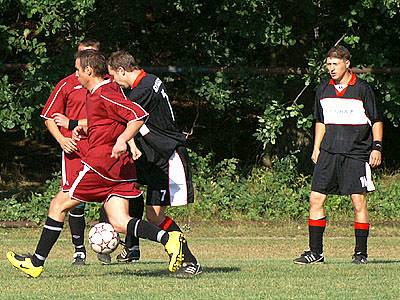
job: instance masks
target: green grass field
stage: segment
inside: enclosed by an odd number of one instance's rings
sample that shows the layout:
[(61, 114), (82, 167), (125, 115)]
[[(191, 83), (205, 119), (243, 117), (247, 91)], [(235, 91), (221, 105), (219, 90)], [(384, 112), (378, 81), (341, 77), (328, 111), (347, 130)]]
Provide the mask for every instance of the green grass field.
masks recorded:
[(68, 230), (64, 231), (45, 266), (45, 271), (39, 279), (28, 278), (10, 266), (5, 257), (6, 251), (33, 252), (41, 229), (0, 229), (0, 247), (1, 251), (0, 268), (0, 299), (255, 299), (400, 299), (399, 275), (400, 265), (400, 227), (391, 225), (376, 225), (371, 229), (370, 248), (370, 261), (368, 265), (358, 266), (350, 263), (352, 252), (354, 246), (351, 223), (346, 225), (330, 224), (325, 239), (326, 264), (303, 266), (294, 265), (291, 260), (307, 247), (307, 228), (305, 224), (233, 223), (216, 224), (206, 223), (192, 225), (192, 230), (186, 234), (191, 248), (201, 261), (205, 272), (196, 278), (186, 279), (177, 278), (167, 273), (167, 257), (160, 245), (145, 241), (141, 243), (142, 258), (140, 263), (102, 266), (97, 260), (93, 251), (89, 250), (88, 266), (71, 267), (72, 248)]

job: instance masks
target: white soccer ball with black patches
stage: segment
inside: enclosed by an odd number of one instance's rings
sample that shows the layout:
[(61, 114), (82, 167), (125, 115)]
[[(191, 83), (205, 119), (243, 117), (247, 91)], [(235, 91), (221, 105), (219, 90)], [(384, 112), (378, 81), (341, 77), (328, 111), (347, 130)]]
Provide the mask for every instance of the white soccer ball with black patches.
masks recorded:
[(111, 224), (102, 222), (96, 224), (90, 229), (89, 233), (89, 237), (88, 239), (92, 249), (97, 253), (108, 254), (114, 251), (117, 247), (120, 241), (118, 233), (116, 232)]

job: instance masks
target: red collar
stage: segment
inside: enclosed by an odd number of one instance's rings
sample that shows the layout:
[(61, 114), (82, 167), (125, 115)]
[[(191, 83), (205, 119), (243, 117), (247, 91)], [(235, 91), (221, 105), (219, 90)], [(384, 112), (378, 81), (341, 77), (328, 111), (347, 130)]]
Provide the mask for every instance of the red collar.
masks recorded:
[[(355, 85), (355, 84), (357, 80), (357, 77), (352, 71), (351, 76), (351, 77), (348, 83), (346, 84), (349, 85)], [(330, 79), (329, 83), (330, 85), (334, 85), (336, 84), (333, 79)]]
[(132, 89), (136, 87), (143, 78), (144, 77), (148, 74), (142, 69), (141, 68), (140, 72), (133, 83), (131, 87)]

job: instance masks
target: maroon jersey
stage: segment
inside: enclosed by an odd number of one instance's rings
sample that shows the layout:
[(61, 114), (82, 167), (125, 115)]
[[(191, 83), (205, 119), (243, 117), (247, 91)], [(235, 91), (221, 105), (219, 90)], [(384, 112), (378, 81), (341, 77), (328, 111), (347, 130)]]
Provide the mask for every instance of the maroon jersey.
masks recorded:
[[(74, 73), (63, 79), (58, 83), (49, 97), (41, 113), (41, 117), (45, 119), (53, 119), (53, 113), (60, 113), (66, 116), (70, 119), (78, 120), (81, 119), (86, 119), (86, 113), (85, 106), (87, 91), (79, 82), (75, 73)], [(72, 131), (62, 127), (61, 126), (60, 131), (65, 137), (71, 137)]]
[(109, 79), (103, 81), (97, 85), (87, 97), (86, 104), (88, 127), (88, 136), (89, 148), (87, 154), (82, 160), (84, 164), (104, 178), (113, 181), (131, 181), (136, 180), (136, 172), (133, 159), (127, 152), (117, 159), (111, 157), (112, 148), (115, 144), (117, 139), (125, 129), (128, 122), (146, 118), (148, 113), (137, 104), (127, 99), (120, 89), (116, 89), (114, 84)]

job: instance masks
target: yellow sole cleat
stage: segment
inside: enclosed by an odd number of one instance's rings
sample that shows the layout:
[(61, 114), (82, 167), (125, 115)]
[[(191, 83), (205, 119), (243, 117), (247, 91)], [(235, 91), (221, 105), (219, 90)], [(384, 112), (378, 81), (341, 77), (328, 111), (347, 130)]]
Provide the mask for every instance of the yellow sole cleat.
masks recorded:
[(43, 271), (43, 266), (36, 267), (33, 265), (30, 257), (26, 256), (19, 255), (11, 251), (9, 251), (6, 256), (7, 256), (8, 261), (10, 262), (13, 267), (20, 270), (30, 277), (36, 278), (40, 276)]
[(183, 244), (187, 242), (186, 241), (182, 233), (178, 231), (174, 231), (167, 233), (169, 234), (169, 238), (167, 244), (165, 245), (165, 249), (168, 254), (170, 258), (169, 266), (168, 268), (170, 272), (176, 272), (181, 266), (183, 262), (184, 258), (184, 256), (182, 252), (183, 246)]

